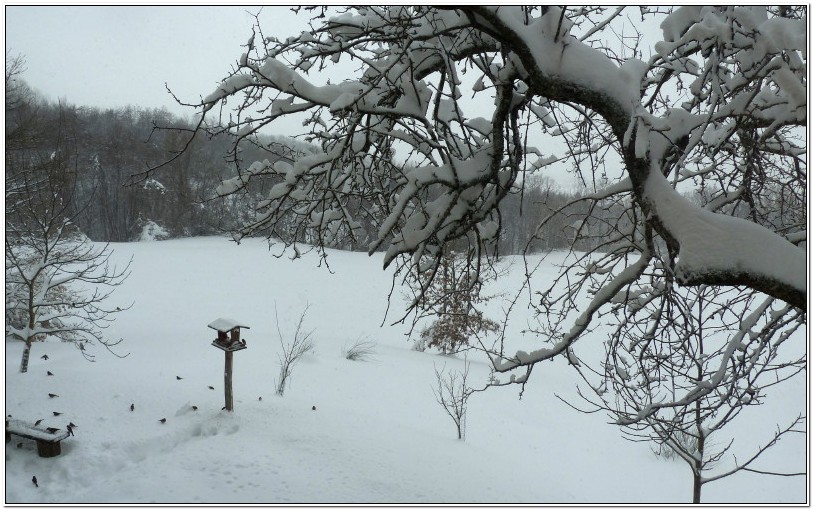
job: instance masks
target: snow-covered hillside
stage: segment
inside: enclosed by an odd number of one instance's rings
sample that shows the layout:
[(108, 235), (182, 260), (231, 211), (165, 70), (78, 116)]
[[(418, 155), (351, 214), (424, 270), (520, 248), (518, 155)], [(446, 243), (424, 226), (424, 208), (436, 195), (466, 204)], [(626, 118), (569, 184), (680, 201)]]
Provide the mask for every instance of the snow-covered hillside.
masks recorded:
[[(460, 371), (464, 359), (411, 350), (404, 325), (381, 327), (391, 283), (380, 256), (330, 251), (331, 274), (311, 253), (296, 261), (272, 257), (263, 241), (249, 239), (238, 246), (220, 237), (112, 245), (117, 261), (134, 257), (132, 275), (113, 297), (119, 305), (134, 303), (107, 331), (129, 355), (121, 360), (97, 347), (95, 364), (85, 361), (72, 345), (58, 342), (35, 343), (28, 374), (17, 373), (22, 344), (6, 343), (6, 415), (63, 428), (69, 422), (76, 423), (75, 436), (63, 441), (61, 457), (39, 458), (33, 442), (15, 437), (6, 446), (6, 503), (596, 503), (601, 502), (690, 503), (691, 475), (685, 464), (656, 457), (648, 444), (627, 442), (603, 414), (581, 415), (554, 397), (574, 398), (577, 379), (565, 363), (557, 362), (538, 367), (521, 401), (515, 388), (495, 388), (471, 397), (465, 442), (457, 440), (453, 423), (433, 399), (434, 366)], [(703, 487), (703, 502), (805, 502), (806, 479), (744, 474)], [(802, 378), (769, 393), (766, 405), (746, 410), (732, 427), (739, 447), (769, 437), (777, 418), (804, 410), (805, 386)], [(314, 331), (315, 350), (296, 366), (284, 398), (273, 395), (280, 348), (274, 317), (275, 302), (283, 333), (291, 333), (303, 308), (310, 304), (305, 326)], [(249, 348), (234, 354), (234, 414), (222, 411), (224, 354), (210, 345), (215, 334), (206, 325), (220, 317), (232, 318), (251, 326), (243, 332)], [(754, 467), (804, 470), (806, 437), (785, 438)], [(341, 349), (363, 337), (376, 342), (376, 354), (368, 361), (347, 361)], [(479, 387), (490, 373), (483, 359), (472, 353), (470, 378)], [(518, 263), (497, 285), (510, 291), (519, 284), (523, 266)], [(527, 322), (525, 307), (516, 307), (511, 327), (517, 337)], [(580, 355), (590, 346), (601, 350), (601, 338), (579, 343)], [(394, 301), (387, 324), (400, 317), (403, 305)], [(504, 305), (497, 299), (489, 303), (493, 318)]]

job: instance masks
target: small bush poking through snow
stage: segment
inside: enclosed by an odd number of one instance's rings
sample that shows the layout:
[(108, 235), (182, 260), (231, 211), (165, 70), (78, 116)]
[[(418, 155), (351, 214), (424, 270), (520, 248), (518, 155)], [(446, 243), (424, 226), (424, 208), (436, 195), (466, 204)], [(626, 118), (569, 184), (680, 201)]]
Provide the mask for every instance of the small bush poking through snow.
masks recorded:
[(342, 350), (342, 354), (345, 359), (352, 361), (366, 361), (370, 359), (375, 352), (375, 342), (363, 338), (359, 338), (350, 346), (345, 346)]
[(424, 336), (419, 336), (413, 343), (411, 350), (419, 352), (425, 352), (427, 348), (427, 340)]
[(303, 331), (303, 324), (309, 305), (305, 307), (298, 320), (293, 338), (290, 342), (286, 344), (279, 326), (280, 322), (275, 304), (275, 317), (279, 339), (281, 345), (283, 350), (279, 356), (280, 366), (280, 373), (279, 377), (275, 382), (275, 390), (277, 395), (282, 396), (286, 387), (290, 379), (293, 367), (305, 354), (312, 351), (314, 347), (311, 337), (315, 330)]

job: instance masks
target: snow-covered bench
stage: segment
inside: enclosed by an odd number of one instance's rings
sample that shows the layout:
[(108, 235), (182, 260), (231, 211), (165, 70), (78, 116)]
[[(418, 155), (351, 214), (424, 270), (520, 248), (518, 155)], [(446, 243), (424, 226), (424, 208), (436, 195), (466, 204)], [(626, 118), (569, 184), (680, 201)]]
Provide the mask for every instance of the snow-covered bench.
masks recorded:
[(61, 455), (61, 448), (60, 441), (68, 437), (70, 433), (57, 429), (49, 430), (45, 428), (40, 428), (17, 419), (6, 419), (6, 443), (10, 442), (12, 434), (22, 437), (35, 440), (37, 444), (38, 453), (40, 457), (51, 457)]

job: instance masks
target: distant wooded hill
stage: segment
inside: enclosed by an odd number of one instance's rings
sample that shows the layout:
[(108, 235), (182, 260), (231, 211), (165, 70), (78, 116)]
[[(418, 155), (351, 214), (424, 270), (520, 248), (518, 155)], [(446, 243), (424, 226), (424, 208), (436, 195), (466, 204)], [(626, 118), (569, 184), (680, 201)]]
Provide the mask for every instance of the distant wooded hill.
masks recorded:
[[(132, 176), (143, 172), (149, 167), (168, 160), (187, 144), (188, 132), (156, 128), (192, 128), (191, 122), (174, 116), (165, 109), (154, 109), (131, 106), (113, 109), (104, 109), (47, 102), (26, 89), (26, 100), (18, 104), (7, 104), (6, 126), (7, 134), (6, 164), (9, 168), (60, 157), (69, 168), (70, 180), (76, 189), (74, 201), (85, 208), (76, 220), (80, 229), (94, 241), (128, 242), (148, 238), (155, 239), (208, 235), (230, 231), (256, 213), (255, 208), (273, 182), (256, 179), (240, 196), (216, 197), (215, 190), (220, 182), (235, 175), (235, 165), (226, 158), (231, 140), (226, 136), (196, 137), (182, 155), (149, 177), (133, 183)], [(532, 176), (500, 205), (503, 229), (499, 247), (502, 254), (521, 254), (527, 246), (530, 252), (569, 248), (577, 234), (576, 249), (590, 249), (602, 241), (602, 218), (621, 215), (625, 208), (618, 204), (607, 204), (604, 211), (588, 210), (588, 202), (579, 202), (568, 207), (538, 230), (539, 221), (578, 197), (581, 191), (563, 191), (544, 177)], [(280, 146), (307, 153), (317, 149), (292, 138), (269, 136), (239, 153), (244, 167), (256, 160), (268, 160), (272, 163), (280, 157)], [(364, 251), (377, 232), (367, 225), (363, 238), (334, 248)]]

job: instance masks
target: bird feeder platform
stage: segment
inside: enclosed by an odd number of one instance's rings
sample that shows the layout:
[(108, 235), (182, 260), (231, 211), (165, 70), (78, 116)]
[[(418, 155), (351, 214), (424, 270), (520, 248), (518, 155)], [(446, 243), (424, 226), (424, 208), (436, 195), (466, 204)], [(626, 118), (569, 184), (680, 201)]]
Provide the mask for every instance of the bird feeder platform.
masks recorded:
[(217, 337), (212, 343), (212, 345), (224, 351), (225, 355), (224, 382), (225, 404), (224, 410), (233, 411), (232, 379), (233, 365), (233, 352), (241, 350), (246, 348), (246, 341), (240, 339), (240, 329), (243, 328), (249, 329), (249, 327), (231, 319), (223, 318), (218, 318), (207, 326), (217, 331)]
[(223, 318), (218, 318), (207, 326), (217, 331), (219, 336), (212, 342), (212, 345), (226, 352), (233, 352), (247, 348), (245, 340), (240, 340), (240, 328), (250, 329), (250, 327), (239, 323), (231, 319)]

